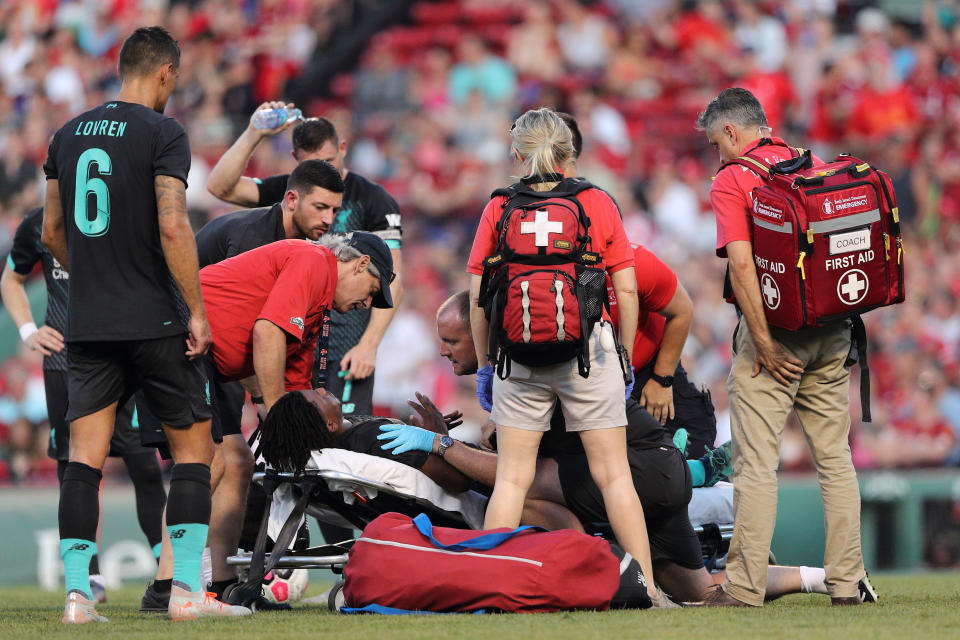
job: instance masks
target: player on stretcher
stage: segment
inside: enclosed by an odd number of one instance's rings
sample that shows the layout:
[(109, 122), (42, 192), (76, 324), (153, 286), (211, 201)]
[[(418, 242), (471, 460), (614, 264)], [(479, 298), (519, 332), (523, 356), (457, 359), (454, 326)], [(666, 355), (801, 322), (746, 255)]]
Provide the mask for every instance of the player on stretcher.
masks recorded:
[[(303, 471), (311, 458), (311, 452), (333, 447), (397, 460), (423, 472), (448, 492), (457, 493), (472, 488), (480, 491), (494, 483), (497, 455), (446, 436), (450, 424), (457, 424), (458, 414), (443, 415), (425, 395), (417, 394), (418, 402), (409, 402), (416, 412), (407, 425), (389, 418), (359, 417), (343, 420), (339, 399), (323, 390), (289, 392), (276, 403), (262, 424), (261, 453), (268, 464), (280, 471)], [(724, 572), (710, 574), (703, 566), (700, 545), (686, 510), (693, 491), (686, 461), (654, 418), (632, 401), (628, 403), (628, 448), (632, 474), (645, 511), (654, 566), (654, 580), (665, 595), (658, 604), (670, 606), (667, 597), (676, 602), (698, 602), (724, 577)], [(607, 522), (600, 493), (590, 475), (585, 455), (560, 442), (551, 457), (541, 457), (524, 509), (523, 523), (543, 526), (550, 529), (569, 528), (584, 531), (583, 523)], [(770, 566), (767, 599), (800, 592), (827, 593), (821, 568)]]

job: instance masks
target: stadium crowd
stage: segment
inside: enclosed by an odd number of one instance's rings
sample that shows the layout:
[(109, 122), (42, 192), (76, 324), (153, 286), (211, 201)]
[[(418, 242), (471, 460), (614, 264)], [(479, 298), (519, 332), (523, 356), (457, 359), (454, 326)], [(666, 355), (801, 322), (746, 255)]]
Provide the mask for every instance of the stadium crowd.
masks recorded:
[[(325, 79), (328, 91), (299, 103), (305, 114), (331, 117), (348, 145), (347, 167), (384, 185), (400, 204), (404, 225), (404, 299), (378, 352), (376, 404), (399, 413), (416, 390), (427, 392), (443, 410), (461, 408), (469, 422), (483, 422), (471, 384), (458, 381), (437, 354), (433, 313), (448, 295), (467, 286), (463, 266), (482, 208), (493, 188), (507, 183), (508, 125), (524, 109), (544, 105), (567, 111), (579, 120), (585, 140), (580, 172), (618, 200), (630, 239), (652, 249), (675, 270), (693, 300), (695, 317), (682, 359), (691, 379), (711, 390), (722, 441), (726, 439), (726, 381), (735, 313), (720, 297), (723, 262), (713, 256), (715, 224), (707, 193), (718, 160), (695, 127), (697, 112), (724, 86), (744, 86), (760, 98), (776, 134), (790, 141), (808, 140), (819, 157), (848, 151), (886, 170), (894, 181), (904, 224), (908, 302), (872, 313), (867, 318), (873, 374), (873, 423), (859, 421), (859, 402), (853, 401), (852, 451), (858, 469), (960, 465), (960, 78), (960, 7), (951, 2), (925, 2), (898, 18), (864, 2), (828, 0), (575, 1), (448, 0), (411, 3), (408, 19), (371, 37), (356, 68)], [(339, 35), (381, 3), (362, 0), (261, 0), (257, 2), (136, 0), (106, 2), (25, 0), (2, 3), (0, 22), (0, 250), (6, 252), (20, 218), (43, 200), (42, 166), (50, 136), (65, 120), (116, 93), (116, 54), (123, 37), (139, 24), (164, 24), (180, 42), (186, 64), (167, 111), (187, 127), (193, 156), (187, 195), (194, 227), (232, 209), (205, 191), (210, 169), (245, 127), (253, 110), (263, 101), (285, 98), (285, 84), (332, 50)], [(0, 366), (0, 482), (55, 482), (55, 464), (45, 458), (47, 431), (39, 355), (22, 349)], [(294, 166), (287, 133), (258, 146), (247, 175), (287, 174)], [(812, 469), (800, 427), (794, 421), (785, 433), (781, 465), (786, 470)]]

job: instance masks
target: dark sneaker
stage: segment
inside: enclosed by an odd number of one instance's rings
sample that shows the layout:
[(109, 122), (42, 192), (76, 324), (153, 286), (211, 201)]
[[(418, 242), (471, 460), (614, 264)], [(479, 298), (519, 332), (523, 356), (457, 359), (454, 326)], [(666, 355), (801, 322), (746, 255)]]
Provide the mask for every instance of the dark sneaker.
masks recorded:
[(229, 585), (224, 591), (221, 600), (227, 604), (246, 607), (254, 611), (285, 610), (291, 610), (291, 605), (284, 603), (275, 603), (268, 600), (262, 596), (262, 588), (258, 585), (251, 585), (245, 582), (239, 582)]
[(705, 467), (706, 475), (703, 487), (710, 487), (714, 485), (723, 478), (729, 476), (732, 471), (732, 444), (729, 440), (718, 447), (708, 452), (702, 459)]
[(168, 611), (170, 596), (170, 591), (161, 591), (157, 590), (154, 583), (149, 583), (141, 600), (141, 604), (140, 613), (161, 613), (166, 614)]
[(721, 585), (717, 584), (710, 587), (706, 595), (702, 601), (695, 603), (684, 603), (685, 605), (690, 606), (717, 607), (751, 607), (752, 605), (739, 600), (725, 592)]
[(867, 574), (858, 582), (858, 586), (861, 602), (874, 603), (879, 602), (879, 595), (875, 588), (872, 585), (869, 579), (869, 575)]

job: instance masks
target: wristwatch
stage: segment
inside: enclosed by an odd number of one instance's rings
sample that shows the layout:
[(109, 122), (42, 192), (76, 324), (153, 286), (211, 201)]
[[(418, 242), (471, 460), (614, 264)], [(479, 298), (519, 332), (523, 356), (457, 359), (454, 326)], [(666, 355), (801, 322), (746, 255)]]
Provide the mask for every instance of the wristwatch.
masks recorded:
[(661, 387), (668, 388), (672, 387), (674, 380), (674, 376), (671, 375), (667, 376), (661, 376), (655, 373), (651, 373), (651, 379), (658, 383)]
[(448, 448), (454, 444), (454, 439), (448, 435), (442, 435), (439, 440), (437, 455), (442, 458), (445, 452)]

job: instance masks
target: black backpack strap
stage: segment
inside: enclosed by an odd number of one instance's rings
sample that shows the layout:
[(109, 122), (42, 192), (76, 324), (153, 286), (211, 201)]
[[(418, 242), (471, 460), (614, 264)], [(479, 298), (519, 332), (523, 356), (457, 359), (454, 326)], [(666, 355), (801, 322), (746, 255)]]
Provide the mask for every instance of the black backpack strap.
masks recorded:
[[(860, 394), (862, 417), (863, 422), (872, 422), (870, 399), (870, 376), (867, 358), (867, 336), (865, 326), (860, 315), (852, 316), (852, 331), (851, 335), (852, 343), (851, 351), (856, 350), (855, 360), (859, 364), (860, 372)], [(854, 358), (852, 352), (847, 362)]]
[(877, 171), (881, 187), (886, 201), (890, 210), (890, 219), (889, 224), (891, 231), (891, 235), (898, 237), (901, 235), (898, 209), (895, 205), (890, 193), (887, 187), (885, 178), (886, 176), (879, 171)]

